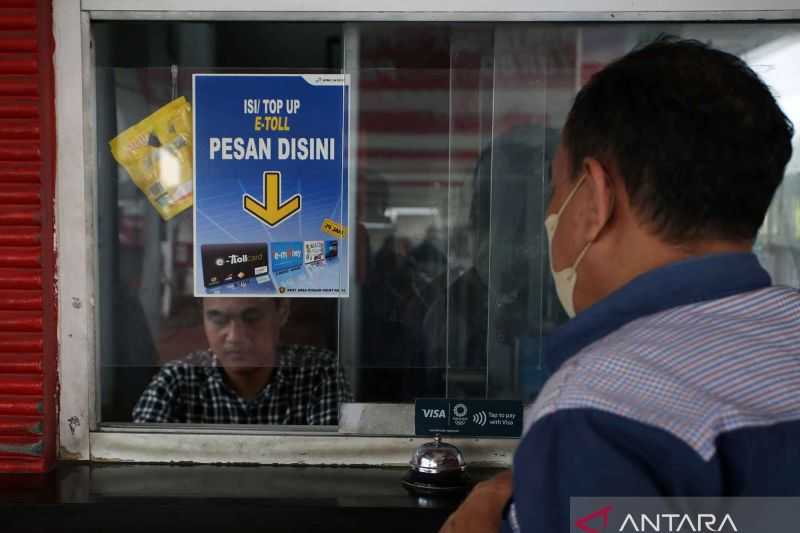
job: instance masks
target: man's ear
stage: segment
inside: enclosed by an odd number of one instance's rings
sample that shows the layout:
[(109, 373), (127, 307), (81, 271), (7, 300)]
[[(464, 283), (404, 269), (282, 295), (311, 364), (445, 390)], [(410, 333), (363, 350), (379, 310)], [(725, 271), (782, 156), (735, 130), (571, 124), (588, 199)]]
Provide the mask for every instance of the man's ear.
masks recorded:
[(585, 225), (586, 238), (587, 242), (594, 242), (608, 224), (613, 215), (615, 200), (615, 194), (612, 179), (606, 169), (596, 158), (586, 158), (583, 163), (583, 169), (586, 181), (586, 192), (589, 196), (589, 200)]
[(279, 323), (282, 328), (288, 321), (290, 315), (291, 307), (291, 300), (287, 298), (279, 298), (278, 301), (278, 311)]

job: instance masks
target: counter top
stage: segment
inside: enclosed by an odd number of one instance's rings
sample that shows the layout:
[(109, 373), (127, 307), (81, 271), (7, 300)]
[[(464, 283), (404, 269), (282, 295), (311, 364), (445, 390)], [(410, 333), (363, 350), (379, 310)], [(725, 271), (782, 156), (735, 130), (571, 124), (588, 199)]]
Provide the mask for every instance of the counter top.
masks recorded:
[[(4, 531), (176, 531), (181, 530), (225, 532), (257, 531), (261, 532), (386, 531), (436, 531), (463, 497), (429, 497), (410, 495), (400, 483), (406, 469), (387, 468), (248, 466), (92, 464), (62, 463), (48, 475), (0, 475), (0, 513)], [(490, 478), (498, 469), (475, 469), (468, 472), (474, 481)]]

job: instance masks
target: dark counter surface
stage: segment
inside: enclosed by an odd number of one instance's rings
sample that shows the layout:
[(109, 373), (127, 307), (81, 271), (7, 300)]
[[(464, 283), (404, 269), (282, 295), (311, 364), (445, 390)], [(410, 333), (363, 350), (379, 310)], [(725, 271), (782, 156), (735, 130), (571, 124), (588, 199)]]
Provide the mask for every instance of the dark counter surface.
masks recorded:
[[(149, 532), (153, 531), (276, 532), (347, 532), (436, 531), (463, 497), (428, 497), (411, 495), (400, 484), (406, 469), (389, 468), (250, 466), (89, 464), (62, 463), (48, 475), (0, 475), (0, 531), (92, 531)], [(476, 481), (490, 477), (499, 471), (491, 469), (469, 469), (470, 477)]]

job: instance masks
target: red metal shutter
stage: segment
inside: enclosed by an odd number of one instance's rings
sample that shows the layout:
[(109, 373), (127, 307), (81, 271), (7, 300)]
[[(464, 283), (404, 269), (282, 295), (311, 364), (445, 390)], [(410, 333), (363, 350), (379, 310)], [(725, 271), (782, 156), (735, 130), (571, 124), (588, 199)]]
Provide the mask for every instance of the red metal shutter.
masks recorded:
[(55, 465), (57, 438), (56, 410), (57, 402), (56, 317), (54, 233), (54, 185), (55, 151), (52, 12), (51, 0), (0, 0), (0, 472), (43, 472)]

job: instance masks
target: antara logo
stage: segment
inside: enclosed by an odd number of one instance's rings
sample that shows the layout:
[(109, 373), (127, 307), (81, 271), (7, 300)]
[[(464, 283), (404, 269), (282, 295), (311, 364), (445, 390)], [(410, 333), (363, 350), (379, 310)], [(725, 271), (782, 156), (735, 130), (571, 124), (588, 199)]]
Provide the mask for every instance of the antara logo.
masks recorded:
[[(732, 533), (739, 531), (730, 514), (725, 514), (721, 519), (712, 513), (695, 515), (672, 513), (654, 514), (656, 515), (641, 514), (636, 518), (634, 514), (628, 513), (617, 531), (621, 533), (626, 531), (640, 533), (650, 532), (659, 533)], [(577, 520), (575, 526), (585, 533), (600, 533), (608, 527), (610, 513), (614, 506), (608, 506), (597, 510)], [(593, 527), (588, 524), (596, 519), (602, 521), (602, 525)]]
[[(586, 533), (599, 533), (608, 526), (609, 514), (612, 510), (614, 506), (607, 506), (577, 520), (575, 524), (577, 528)], [(602, 517), (602, 526), (599, 530), (588, 526), (587, 523), (599, 517)]]
[(700, 533), (739, 532), (729, 513), (724, 515), (721, 520), (715, 514), (699, 514), (695, 515), (671, 513), (654, 515), (640, 514), (638, 523), (632, 514), (627, 515), (619, 531), (648, 532), (659, 532), (676, 533), (685, 532)]
[(424, 418), (446, 418), (445, 410), (441, 409), (422, 409)]

